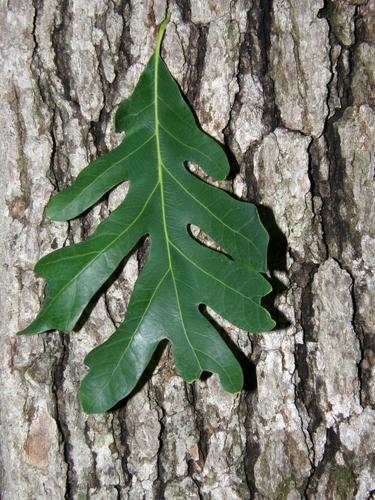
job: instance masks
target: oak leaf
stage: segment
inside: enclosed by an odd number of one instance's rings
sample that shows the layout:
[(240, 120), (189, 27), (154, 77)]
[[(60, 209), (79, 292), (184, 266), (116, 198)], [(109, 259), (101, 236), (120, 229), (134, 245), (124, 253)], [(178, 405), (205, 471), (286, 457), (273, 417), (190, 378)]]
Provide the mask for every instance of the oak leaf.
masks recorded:
[[(167, 20), (161, 26), (156, 49), (130, 98), (119, 107), (116, 116), (116, 131), (125, 131), (126, 137), (120, 146), (95, 160), (79, 174), (73, 185), (53, 198), (47, 209), (47, 217), (62, 222), (78, 216), (121, 182), (130, 181), (129, 192), (122, 204), (99, 226), (94, 234), (83, 242), (57, 250), (40, 260), (35, 270), (48, 283), (48, 292), (43, 308), (33, 323), (20, 333), (33, 334), (53, 329), (70, 332), (92, 297), (115, 271), (126, 256), (146, 234), (151, 240), (150, 256), (135, 285), (124, 322), (108, 340), (87, 355), (85, 362), (91, 370), (82, 382), (80, 393), (83, 408), (88, 414), (106, 411), (132, 391), (150, 361), (157, 346), (165, 338), (172, 343), (176, 369), (189, 382), (197, 379), (203, 371), (217, 373), (224, 388), (230, 392), (239, 392), (243, 383), (242, 370), (236, 358), (221, 336), (201, 312), (199, 306), (204, 303), (238, 327), (254, 332), (273, 329), (274, 323), (267, 311), (260, 306), (261, 297), (269, 293), (271, 288), (261, 273), (266, 272), (266, 256), (268, 236), (260, 221), (255, 206), (235, 199), (225, 192), (194, 176), (185, 166), (187, 160), (197, 164), (209, 175), (217, 179), (224, 179), (229, 171), (228, 161), (221, 147), (197, 126), (194, 116), (160, 56), (160, 47)], [(226, 255), (202, 245), (189, 232), (190, 223), (198, 226), (226, 251)]]

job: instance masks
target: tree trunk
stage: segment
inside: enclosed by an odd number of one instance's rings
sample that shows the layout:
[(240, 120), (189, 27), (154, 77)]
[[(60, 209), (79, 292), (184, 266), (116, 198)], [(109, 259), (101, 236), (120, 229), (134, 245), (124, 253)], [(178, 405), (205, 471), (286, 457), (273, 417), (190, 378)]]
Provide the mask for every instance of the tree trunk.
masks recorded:
[(119, 103), (130, 95), (153, 49), (158, 25), (166, 15), (166, 0), (3, 0), (0, 23), (1, 69), (2, 178), (4, 262), (1, 277), (2, 308), (0, 421), (1, 429), (1, 496), (4, 500), (49, 499), (301, 499), (367, 499), (375, 485), (375, 358), (373, 318), (375, 302), (374, 161), (375, 137), (375, 12), (373, 0), (235, 0), (169, 0), (172, 16), (163, 45), (163, 56), (205, 130), (225, 144), (233, 159), (234, 180), (230, 187), (236, 195), (259, 204), (261, 220), (270, 232), (269, 265), (274, 292), (265, 302), (278, 324), (275, 332), (253, 335), (227, 327), (246, 357), (246, 389), (234, 396), (223, 392), (215, 375), (189, 386), (176, 374), (170, 349), (166, 349), (138, 392), (106, 414), (86, 416), (77, 401), (79, 384), (86, 372), (83, 357), (112, 333), (124, 314), (137, 273), (145, 258), (142, 248), (132, 256), (119, 276), (93, 306), (85, 321), (69, 337), (55, 332), (26, 338), (14, 335), (37, 315), (44, 293), (44, 284), (32, 271), (38, 259), (52, 250), (86, 238), (127, 192), (124, 184), (80, 219), (65, 223), (47, 221), (43, 212), (53, 193), (66, 187), (90, 160), (114, 147), (122, 139), (114, 134), (113, 115)]

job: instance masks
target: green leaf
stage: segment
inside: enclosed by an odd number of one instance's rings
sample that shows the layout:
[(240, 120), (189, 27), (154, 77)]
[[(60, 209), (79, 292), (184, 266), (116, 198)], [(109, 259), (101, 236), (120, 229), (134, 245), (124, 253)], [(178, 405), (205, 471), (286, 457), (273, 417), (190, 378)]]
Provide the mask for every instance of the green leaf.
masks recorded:
[[(184, 165), (189, 160), (199, 165), (209, 175), (223, 180), (229, 172), (228, 162), (221, 147), (198, 127), (194, 117), (160, 56), (160, 45), (168, 19), (161, 26), (156, 49), (130, 98), (119, 107), (116, 116), (116, 130), (126, 132), (126, 137), (119, 147), (97, 159), (80, 173), (73, 185), (56, 196), (48, 206), (47, 217), (61, 221), (76, 217), (96, 202), (113, 187), (126, 180), (130, 181), (130, 190), (124, 201), (97, 229), (94, 235), (81, 243), (60, 249), (41, 259), (34, 270), (48, 282), (48, 292), (44, 305), (36, 320), (20, 334), (32, 334), (54, 329), (70, 332), (92, 297), (114, 272), (124, 258), (145, 235), (150, 235), (151, 251), (148, 260), (136, 283), (124, 322), (106, 342), (92, 351), (85, 360), (90, 369), (81, 386), (81, 400), (86, 413), (104, 412), (133, 390), (161, 340), (167, 339), (172, 343), (176, 368), (183, 378), (190, 382), (197, 379), (203, 371), (218, 373), (223, 388), (233, 393), (241, 389), (243, 382), (242, 370), (234, 355), (217, 331), (198, 309), (201, 304), (207, 305), (238, 327), (254, 332), (273, 329), (274, 323), (267, 311), (260, 306), (260, 298), (272, 289), (261, 273), (266, 271), (266, 255), (268, 236), (253, 205), (236, 200), (223, 191), (206, 183), (189, 172)], [(189, 224), (195, 224), (216, 241), (230, 257), (202, 245), (189, 235)]]

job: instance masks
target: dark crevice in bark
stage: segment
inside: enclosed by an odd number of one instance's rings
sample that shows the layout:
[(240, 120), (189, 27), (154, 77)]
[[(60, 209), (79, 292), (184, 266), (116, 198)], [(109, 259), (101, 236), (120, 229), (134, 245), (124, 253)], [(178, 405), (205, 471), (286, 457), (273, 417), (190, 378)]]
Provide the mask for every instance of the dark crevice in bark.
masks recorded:
[(196, 384), (193, 383), (192, 390), (193, 402), (192, 404), (194, 411), (196, 428), (198, 432), (198, 449), (202, 467), (203, 467), (208, 455), (209, 448), (210, 442), (208, 433), (205, 425), (204, 416), (199, 408), (197, 402), (199, 397)]
[[(335, 5), (334, 0), (325, 0), (324, 4), (324, 8), (320, 10), (319, 15), (320, 18), (325, 18), (329, 26), (330, 41), (331, 47), (338, 44), (341, 48), (341, 54), (340, 54), (337, 66), (337, 76), (338, 92), (342, 106), (336, 111), (337, 115), (335, 121), (340, 117), (347, 107), (353, 105), (352, 83), (353, 71), (353, 56), (355, 49), (358, 45), (357, 34), (358, 6), (355, 7), (353, 18), (355, 29), (354, 43), (348, 47), (343, 46), (336, 37), (332, 28)], [(347, 68), (344, 59), (347, 50), (348, 55)]]
[(98, 120), (90, 123), (90, 132), (97, 152), (96, 157), (100, 156), (105, 153), (108, 152), (108, 148), (105, 142), (107, 126), (110, 120), (110, 113), (105, 109), (106, 103), (106, 99), (104, 91), (103, 93), (104, 101), (104, 105), (101, 111), (100, 111)]
[(357, 304), (356, 292), (358, 291), (358, 286), (355, 278), (350, 269), (346, 266), (344, 269), (350, 276), (352, 283), (350, 290), (353, 310), (353, 314), (351, 320), (353, 330), (359, 342), (360, 358), (357, 364), (359, 391), (359, 401), (361, 406), (364, 407), (366, 403), (366, 390), (372, 389), (368, 385), (368, 379), (367, 374), (363, 369), (363, 363), (366, 358), (366, 352), (367, 342), (369, 345), (370, 349), (373, 349), (372, 339), (369, 341), (360, 322)]
[(306, 495), (309, 483), (315, 472), (315, 464), (314, 466), (315, 453), (313, 435), (309, 428), (309, 421), (306, 426), (304, 416), (308, 414), (304, 398), (304, 395), (300, 389), (300, 376), (298, 360), (298, 344), (296, 344), (294, 352), (295, 372), (293, 373), (294, 395), (294, 402), (299, 418), (300, 429), (304, 439), (304, 445), (307, 452), (310, 470), (306, 473), (298, 487), (299, 492), (302, 498)]
[(244, 459), (244, 467), (246, 482), (251, 499), (255, 498), (258, 493), (256, 486), (255, 469), (254, 471), (255, 465), (260, 454), (260, 446), (255, 436), (253, 427), (254, 423), (253, 416), (254, 410), (253, 410), (255, 394), (247, 393), (244, 398), (247, 411), (246, 412), (245, 423), (246, 439)]
[(208, 26), (202, 25), (191, 25), (190, 37), (189, 42), (189, 47), (187, 51), (191, 58), (188, 67), (188, 71), (184, 78), (183, 87), (187, 89), (186, 93), (186, 97), (190, 105), (194, 107), (197, 105), (199, 98), (200, 90), (200, 86), (203, 74), (207, 47)]
[(353, 281), (352, 293), (353, 307), (354, 312), (352, 320), (352, 326), (359, 340), (360, 354), (360, 358), (357, 366), (360, 389), (359, 397), (362, 407), (369, 406), (373, 409), (375, 409), (368, 394), (371, 394), (372, 390), (371, 364), (366, 361), (374, 356), (374, 339), (372, 335), (368, 335), (368, 333), (361, 324), (361, 320), (356, 318), (359, 316), (357, 306), (357, 293), (359, 294), (362, 292), (355, 286)]
[(38, 22), (38, 17), (39, 13), (43, 8), (43, 0), (33, 0), (34, 14), (33, 21), (32, 34), (34, 45), (31, 60), (31, 68), (33, 75), (35, 81), (41, 98), (44, 103), (46, 103), (46, 92), (44, 86), (41, 81), (41, 67), (39, 55), (39, 47), (37, 34)]
[(189, 472), (189, 474), (193, 482), (196, 487), (196, 491), (199, 500), (204, 500), (205, 498), (201, 491), (201, 482), (197, 480), (193, 473)]
[(121, 424), (121, 420), (117, 417), (121, 412), (122, 408), (119, 408), (115, 413), (114, 411), (111, 420), (110, 431), (113, 437), (113, 445), (110, 446), (111, 452), (113, 458), (113, 462), (120, 462), (119, 470), (120, 479), (118, 483), (113, 485), (117, 492), (117, 498), (121, 499), (125, 487), (129, 482), (129, 472), (127, 466), (127, 461), (123, 460), (125, 455), (128, 454), (128, 450), (123, 446), (121, 432), (122, 434)]
[(175, 0), (175, 2), (179, 9), (181, 13), (181, 18), (184, 23), (190, 23), (191, 21), (191, 7), (190, 0)]
[[(165, 496), (165, 490), (168, 482), (164, 465), (163, 460), (163, 438), (165, 434), (165, 410), (162, 404), (162, 397), (158, 395), (154, 387), (150, 388), (150, 382), (146, 385), (148, 385), (148, 397), (150, 401), (156, 406), (156, 410), (158, 414), (158, 419), (160, 427), (159, 436), (158, 434), (159, 447), (157, 452), (156, 459), (157, 477), (153, 485), (153, 491), (155, 499), (164, 500)], [(153, 393), (152, 395), (151, 390)]]
[[(108, 151), (108, 148), (105, 142), (106, 131), (110, 118), (110, 114), (107, 103), (110, 85), (106, 78), (103, 66), (103, 51), (102, 42), (95, 47), (98, 63), (98, 74), (100, 79), (103, 101), (102, 109), (100, 111), (98, 120), (90, 123), (90, 130), (96, 149), (96, 156), (100, 156)], [(106, 32), (106, 13), (96, 17), (95, 28), (100, 29), (108, 41), (108, 36)]]
[(31, 193), (31, 188), (32, 182), (29, 176), (28, 169), (28, 160), (25, 151), (25, 144), (27, 136), (27, 127), (22, 112), (22, 103), (19, 89), (14, 84), (11, 105), (15, 118), (15, 138), (17, 145), (17, 151), (18, 155), (17, 162), (19, 181), (21, 196), (17, 197), (10, 201), (7, 201), (9, 211), (13, 218), (17, 218), (26, 225), (27, 221), (25, 215), (25, 210), (32, 204)]
[(305, 496), (315, 472), (314, 459), (315, 461), (315, 451), (314, 446), (310, 447), (310, 443), (314, 444), (314, 432), (324, 419), (316, 399), (316, 393), (312, 384), (309, 362), (309, 358), (308, 344), (316, 341), (315, 336), (313, 320), (314, 313), (313, 308), (313, 301), (312, 286), (315, 275), (319, 268), (319, 264), (308, 263), (304, 268), (303, 274), (304, 278), (303, 282), (299, 281), (299, 285), (302, 289), (299, 323), (300, 323), (303, 331), (303, 344), (296, 344), (294, 356), (296, 369), (298, 374), (299, 381), (296, 385), (296, 397), (299, 402), (304, 407), (309, 420), (307, 427), (302, 430), (309, 435), (306, 438), (306, 446), (309, 451), (309, 456), (311, 468), (310, 473), (306, 479), (304, 491)]
[(89, 492), (93, 489), (97, 490), (101, 487), (100, 481), (97, 474), (97, 453), (93, 449), (94, 442), (90, 436), (90, 427), (87, 421), (86, 421), (83, 428), (83, 433), (85, 441), (87, 447), (90, 451), (92, 459), (92, 466), (87, 478), (87, 495), (89, 498)]
[(116, 500), (121, 500), (122, 498), (122, 489), (120, 485), (114, 485), (114, 487), (117, 493)]
[(80, 106), (73, 94), (74, 88), (73, 81), (71, 77), (70, 62), (69, 40), (67, 36), (69, 24), (71, 23), (71, 14), (69, 10), (70, 0), (61, 0), (60, 5), (61, 22), (57, 25), (55, 24), (51, 37), (51, 41), (55, 54), (55, 59), (56, 73), (62, 84), (65, 98), (79, 113), (80, 110)]
[(52, 114), (51, 117), (49, 134), (51, 141), (51, 153), (49, 161), (50, 166), (49, 171), (47, 174), (48, 179), (56, 191), (58, 192), (65, 188), (67, 183), (66, 174), (61, 166), (61, 154), (59, 150), (60, 143), (58, 145), (57, 130), (57, 118), (62, 119), (62, 118), (57, 107), (53, 104)]
[(60, 191), (66, 188), (69, 184), (71, 180), (69, 172), (69, 167), (70, 165), (69, 160), (62, 147), (62, 143), (60, 138), (65, 124), (65, 117), (55, 102), (51, 95), (51, 107), (53, 106), (49, 133), (51, 140), (52, 147), (50, 159), (50, 166), (48, 175), (48, 179), (56, 190)]
[(313, 300), (312, 290), (311, 289), (315, 275), (319, 268), (319, 264), (311, 262), (306, 262), (301, 264), (295, 272), (291, 274), (291, 280), (302, 290), (300, 310), (296, 312), (297, 317), (296, 318), (303, 328), (304, 336), (304, 340), (308, 342), (311, 341), (315, 341), (314, 335), (313, 312), (312, 304)]
[[(313, 139), (310, 143), (308, 147), (308, 156), (309, 160), (308, 165), (308, 175), (310, 183), (310, 191), (312, 196), (320, 196), (318, 187), (319, 183), (319, 164), (322, 158), (319, 156), (319, 152), (318, 148), (316, 144), (317, 141)], [(314, 204), (313, 203), (314, 216), (316, 217), (317, 215), (314, 208)]]
[(259, 0), (260, 17), (259, 18), (259, 44), (261, 51), (261, 58), (262, 70), (260, 74), (263, 75), (262, 84), (265, 97), (264, 101), (265, 105), (263, 117), (263, 121), (268, 127), (271, 132), (282, 125), (280, 113), (276, 104), (274, 85), (273, 79), (270, 75), (269, 62), (269, 53), (271, 45), (271, 31), (270, 27), (272, 26), (272, 0)]
[(188, 453), (186, 458), (188, 469), (188, 475), (196, 486), (199, 499), (203, 498), (201, 491), (201, 482), (199, 475), (203, 467), (205, 458), (202, 451), (202, 429), (200, 425), (201, 421), (197, 418), (199, 414), (199, 411), (196, 405), (196, 392), (195, 383), (190, 384), (184, 381), (185, 396), (188, 403), (192, 408), (193, 417), (195, 421), (195, 428), (197, 432), (198, 436), (197, 444), (198, 454), (198, 462), (194, 456), (194, 460)]
[[(319, 406), (315, 399), (313, 389), (311, 385), (311, 377), (308, 358), (309, 354), (307, 342), (312, 342), (314, 336), (311, 322), (313, 315), (312, 303), (313, 297), (311, 292), (311, 288), (315, 274), (318, 270), (318, 266), (313, 266), (308, 275), (308, 282), (302, 293), (301, 312), (301, 316), (298, 321), (300, 322), (304, 333), (303, 344), (296, 344), (294, 354), (296, 370), (298, 374), (299, 381), (296, 385), (295, 389), (296, 399), (304, 408), (309, 419), (307, 427), (302, 429), (306, 439), (306, 446), (309, 451), (309, 456), (311, 468), (310, 474), (306, 479), (306, 490), (314, 472), (314, 457), (315, 451), (313, 447), (311, 448), (310, 443), (314, 443), (313, 438), (314, 432), (321, 422), (323, 418), (320, 411)], [(307, 438), (306, 433), (308, 434), (309, 442)], [(302, 424), (302, 415), (300, 417)]]
[(55, 121), (56, 109), (53, 109), (52, 113), (50, 130), (51, 146), (51, 153), (49, 163), (50, 163), (49, 176), (48, 175), (49, 180), (56, 191), (60, 191), (60, 181), (54, 167), (56, 160), (57, 148), (55, 130)]
[(67, 465), (67, 473), (65, 487), (65, 500), (72, 500), (74, 497), (74, 491), (78, 481), (74, 469), (74, 464), (72, 456), (72, 447), (70, 437), (70, 431), (66, 416), (64, 382), (64, 374), (69, 358), (69, 337), (61, 333), (60, 332), (61, 346), (60, 357), (54, 366), (52, 378), (53, 382), (52, 389), (56, 407), (56, 424), (62, 441), (64, 460)]
[(158, 31), (156, 23), (156, 18), (154, 8), (154, 0), (151, 0), (150, 8), (149, 9), (147, 15), (147, 21), (146, 26), (150, 27), (151, 29), (153, 26), (155, 34), (155, 39)]
[[(324, 137), (318, 139), (314, 138), (311, 142), (308, 148), (309, 161), (308, 170), (308, 174), (311, 187), (310, 191), (312, 196), (312, 205), (314, 216), (314, 221), (318, 226), (321, 233), (321, 238), (322, 242), (321, 249), (322, 254), (321, 258), (323, 262), (328, 256), (329, 252), (327, 238), (325, 232), (325, 227), (322, 223), (322, 213), (323, 196), (329, 196), (330, 187), (328, 182), (323, 178), (320, 166), (326, 159), (326, 147), (321, 144), (322, 140), (326, 141)], [(327, 95), (327, 102), (329, 98)]]
[(120, 442), (123, 449), (121, 456), (121, 466), (124, 476), (124, 480), (126, 485), (130, 484), (132, 480), (132, 475), (129, 470), (128, 465), (130, 454), (130, 450), (128, 442), (127, 414), (126, 406), (122, 406), (115, 414), (113, 417), (117, 419), (120, 430)]
[(131, 54), (132, 40), (130, 30), (130, 24), (129, 20), (131, 19), (132, 11), (130, 0), (122, 0), (119, 8), (115, 8), (115, 12), (122, 18), (122, 31), (120, 37), (118, 52), (118, 59), (114, 66), (115, 77), (111, 85), (112, 97), (106, 102), (110, 101), (114, 106), (115, 96), (118, 96), (121, 79), (133, 62), (133, 58)]

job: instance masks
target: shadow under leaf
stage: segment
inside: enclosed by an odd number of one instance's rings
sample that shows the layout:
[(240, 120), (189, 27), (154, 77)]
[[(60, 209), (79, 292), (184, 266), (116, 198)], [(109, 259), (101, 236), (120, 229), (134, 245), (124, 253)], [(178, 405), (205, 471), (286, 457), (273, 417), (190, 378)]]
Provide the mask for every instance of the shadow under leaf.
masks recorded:
[[(256, 370), (256, 366), (244, 353), (231, 338), (227, 331), (208, 313), (207, 308), (203, 303), (198, 308), (203, 315), (217, 331), (223, 340), (233, 353), (240, 365), (242, 369), (244, 377), (244, 381), (243, 390), (248, 391), (253, 391), (257, 389)], [(211, 376), (211, 373), (205, 374), (205, 378), (201, 377), (201, 380), (205, 380)]]
[(268, 265), (270, 276), (265, 276), (272, 286), (272, 291), (261, 299), (261, 305), (269, 312), (276, 323), (274, 330), (280, 330), (290, 326), (290, 322), (285, 316), (275, 305), (275, 298), (286, 291), (287, 287), (275, 275), (275, 271), (287, 272), (287, 264), (286, 260), (287, 250), (287, 240), (284, 234), (279, 227), (276, 222), (272, 209), (267, 206), (258, 205), (257, 207), (260, 219), (269, 235), (269, 242), (267, 256)]

